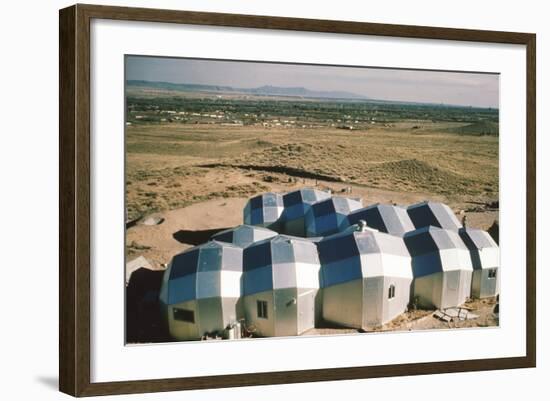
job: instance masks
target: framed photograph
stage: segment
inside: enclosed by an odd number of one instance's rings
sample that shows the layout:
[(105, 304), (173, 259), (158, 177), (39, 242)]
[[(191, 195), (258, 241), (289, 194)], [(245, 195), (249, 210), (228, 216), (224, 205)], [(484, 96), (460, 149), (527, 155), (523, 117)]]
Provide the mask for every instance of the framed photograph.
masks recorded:
[(533, 367), (536, 363), (535, 170), (535, 34), (86, 5), (77, 5), (60, 10), (60, 391), (75, 396), (87, 396)]

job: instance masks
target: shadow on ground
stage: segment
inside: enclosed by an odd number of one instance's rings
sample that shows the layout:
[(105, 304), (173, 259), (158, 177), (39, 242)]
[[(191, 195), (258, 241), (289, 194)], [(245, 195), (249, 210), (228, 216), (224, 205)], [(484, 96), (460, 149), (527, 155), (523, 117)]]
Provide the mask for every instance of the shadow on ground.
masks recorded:
[(198, 245), (206, 242), (214, 235), (219, 232), (228, 229), (226, 228), (215, 228), (217, 229), (197, 230), (180, 230), (174, 233), (172, 237), (181, 243), (193, 245)]
[(164, 272), (163, 270), (155, 271), (144, 268), (140, 268), (132, 273), (126, 291), (126, 342), (131, 343), (162, 342), (170, 341), (165, 323), (162, 319), (161, 308), (159, 301), (159, 294)]

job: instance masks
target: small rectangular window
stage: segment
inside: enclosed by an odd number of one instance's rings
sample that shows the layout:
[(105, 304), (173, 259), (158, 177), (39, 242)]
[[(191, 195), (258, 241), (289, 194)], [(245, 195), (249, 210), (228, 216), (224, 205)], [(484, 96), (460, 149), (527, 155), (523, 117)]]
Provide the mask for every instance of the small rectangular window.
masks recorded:
[(488, 272), (488, 278), (492, 279), (496, 278), (497, 274), (497, 269), (490, 269)]
[(173, 308), (173, 316), (174, 320), (182, 321), (184, 322), (195, 323), (194, 315), (194, 311), (190, 310), (183, 309), (177, 308)]
[(388, 298), (391, 299), (395, 297), (395, 287), (394, 285), (390, 285), (388, 292)]
[(258, 318), (268, 319), (268, 314), (267, 305), (268, 307), (267, 301), (257, 300), (257, 314)]

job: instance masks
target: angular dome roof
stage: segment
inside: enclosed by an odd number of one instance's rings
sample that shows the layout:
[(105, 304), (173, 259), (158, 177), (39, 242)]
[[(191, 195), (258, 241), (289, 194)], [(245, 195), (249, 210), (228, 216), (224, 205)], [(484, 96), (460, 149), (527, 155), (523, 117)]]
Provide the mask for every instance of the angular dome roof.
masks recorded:
[(341, 197), (332, 197), (312, 204), (306, 213), (305, 217), (306, 227), (306, 232), (307, 236), (323, 236), (333, 234), (342, 230), (347, 224), (346, 218), (349, 213), (362, 207), (362, 202), (359, 200)]
[(318, 242), (319, 255), (322, 267), (322, 286), (324, 287), (363, 278), (382, 276), (392, 276), (412, 278), (411, 259), (407, 248), (402, 238), (373, 230), (367, 228), (361, 231), (354, 225), (355, 230), (350, 229), (345, 232), (325, 237)]
[(319, 273), (320, 265), (316, 244), (306, 239), (282, 235), (257, 242), (244, 249), (243, 256), (244, 275), (243, 282), (243, 294), (247, 295), (275, 289), (288, 288), (319, 288)]
[(243, 248), (253, 243), (264, 239), (273, 237), (277, 235), (277, 232), (271, 230), (263, 227), (248, 225), (239, 225), (239, 226), (222, 231), (212, 236), (213, 240), (221, 241), (234, 244)]
[(357, 223), (361, 220), (365, 220), (367, 225), (380, 231), (394, 235), (402, 235), (415, 229), (415, 227), (408, 214), (406, 208), (399, 206), (387, 204), (375, 204), (365, 208), (359, 209), (352, 212), (348, 215), (348, 224), (352, 225)]
[(244, 223), (250, 225), (255, 225), (269, 227), (278, 222), (282, 213), (284, 208), (283, 197), (279, 193), (268, 192), (249, 199), (243, 211)]
[(419, 228), (430, 226), (438, 227), (451, 230), (457, 230), (463, 226), (461, 224), (451, 209), (446, 204), (427, 201), (411, 205), (406, 209), (416, 229)]
[(228, 296), (233, 297), (240, 297), (240, 278), (242, 274), (242, 248), (232, 244), (216, 241), (210, 241), (204, 244), (189, 249), (173, 257), (165, 274), (165, 278), (161, 292), (161, 300), (167, 304), (175, 304), (194, 299)]

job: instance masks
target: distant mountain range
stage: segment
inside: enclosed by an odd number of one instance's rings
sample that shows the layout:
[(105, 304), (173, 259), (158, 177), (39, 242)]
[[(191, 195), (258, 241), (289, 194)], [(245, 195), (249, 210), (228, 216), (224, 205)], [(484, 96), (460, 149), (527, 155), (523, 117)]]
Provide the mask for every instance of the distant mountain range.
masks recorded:
[(126, 82), (128, 87), (145, 87), (165, 90), (184, 91), (227, 93), (234, 93), (261, 96), (278, 96), (289, 97), (338, 99), (361, 100), (371, 100), (368, 97), (350, 92), (340, 91), (316, 91), (301, 87), (280, 87), (268, 85), (254, 88), (238, 88), (227, 86), (176, 83), (140, 80), (127, 80)]

